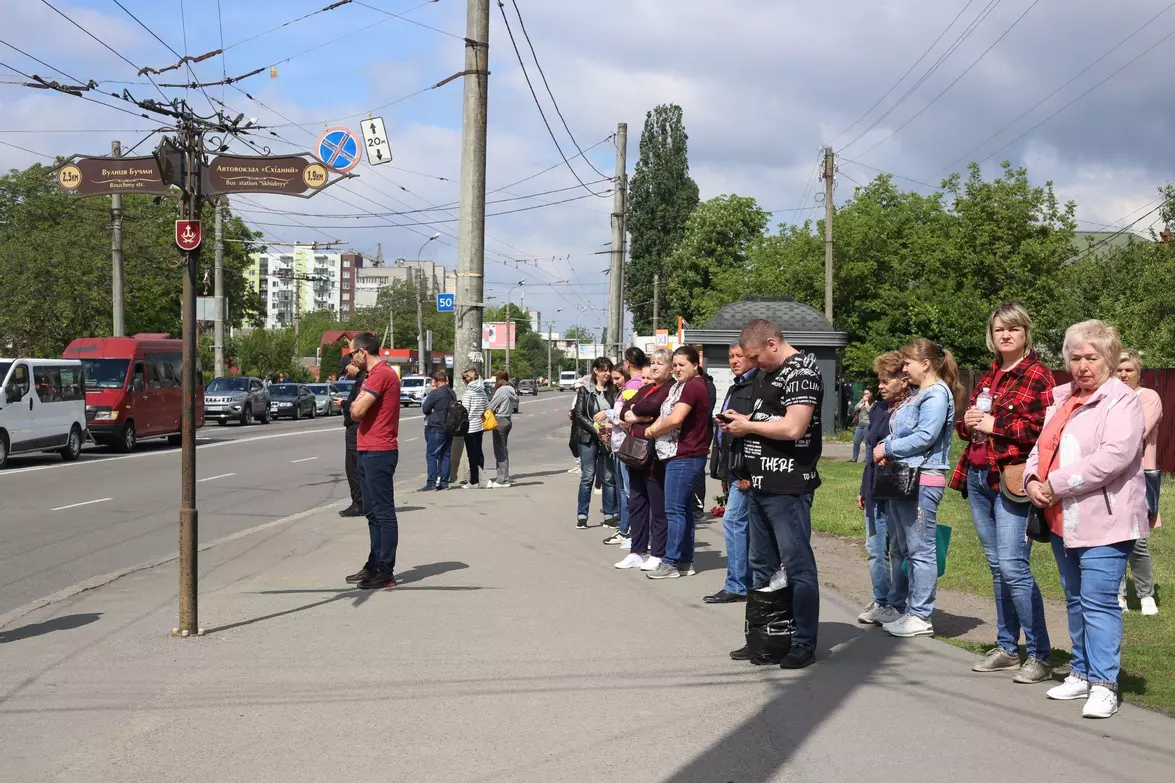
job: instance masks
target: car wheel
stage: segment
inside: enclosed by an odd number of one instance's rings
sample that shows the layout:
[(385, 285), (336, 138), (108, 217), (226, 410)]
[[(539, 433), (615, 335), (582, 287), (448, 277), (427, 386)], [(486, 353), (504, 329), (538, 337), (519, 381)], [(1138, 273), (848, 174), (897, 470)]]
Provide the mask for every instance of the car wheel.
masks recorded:
[(263, 425), (267, 425), (271, 423), (273, 416), (268, 406), (266, 406), (263, 411), (262, 416), (260, 420)]
[(120, 453), (128, 453), (134, 450), (137, 441), (137, 437), (135, 427), (133, 420), (128, 420), (124, 426), (120, 435), (114, 443), (115, 449)]
[(310, 407), (310, 419), (315, 419), (317, 415), (317, 405), (316, 403)]
[(176, 446), (182, 446), (183, 439), (182, 434), (174, 434), (167, 437), (167, 441), (168, 445), (175, 447)]
[(75, 461), (79, 458), (82, 446), (82, 438), (80, 428), (75, 424), (71, 429), (66, 446), (62, 449), (60, 453), (64, 461), (69, 462)]
[(7, 436), (5, 433), (0, 432), (0, 469), (3, 469), (7, 467), (8, 456), (9, 452)]
[(246, 426), (252, 423), (253, 416), (252, 411), (251, 404), (246, 404), (244, 408), (239, 422), (242, 426)]
[(218, 425), (221, 426), (226, 426), (227, 424), (227, 419), (221, 418), (216, 420)]
[(302, 417), (302, 408), (300, 404), (296, 404), (294, 410), (293, 419), (296, 421), (300, 421)]

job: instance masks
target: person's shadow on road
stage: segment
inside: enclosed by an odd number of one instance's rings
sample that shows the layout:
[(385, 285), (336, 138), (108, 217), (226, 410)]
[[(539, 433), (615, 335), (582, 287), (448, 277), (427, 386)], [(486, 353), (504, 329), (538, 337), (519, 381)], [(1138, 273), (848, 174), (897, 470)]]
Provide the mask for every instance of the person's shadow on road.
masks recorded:
[(0, 631), (0, 644), (13, 642), (54, 632), (74, 629), (87, 625), (96, 621), (101, 617), (101, 613), (82, 613), (62, 616), (38, 623), (33, 623), (7, 631)]

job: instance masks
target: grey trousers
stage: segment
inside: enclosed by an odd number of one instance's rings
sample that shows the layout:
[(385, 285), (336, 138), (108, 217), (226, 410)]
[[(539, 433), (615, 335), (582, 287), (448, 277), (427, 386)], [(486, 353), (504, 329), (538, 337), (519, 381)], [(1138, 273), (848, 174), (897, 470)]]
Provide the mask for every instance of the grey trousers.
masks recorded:
[[(1128, 561), (1135, 585), (1136, 592), (1139, 599), (1153, 597), (1154, 590), (1153, 562), (1149, 551), (1147, 539), (1141, 539), (1136, 540)], [(1124, 575), (1119, 588), (1120, 595), (1126, 596), (1126, 578)]]
[(512, 427), (511, 418), (499, 418), (498, 427), (491, 431), (496, 464), (496, 483), (506, 483), (510, 482), (509, 470), (508, 437)]

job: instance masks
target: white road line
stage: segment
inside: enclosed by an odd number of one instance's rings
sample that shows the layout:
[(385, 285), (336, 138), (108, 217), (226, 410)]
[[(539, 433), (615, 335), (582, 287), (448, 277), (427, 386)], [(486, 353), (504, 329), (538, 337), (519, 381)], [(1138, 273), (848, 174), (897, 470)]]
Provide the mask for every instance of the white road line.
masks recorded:
[(227, 473), (214, 476), (198, 479), (196, 483), (199, 483), (230, 477), (237, 475), (236, 473)]
[(412, 438), (404, 441), (403, 442), (407, 443), (419, 440), (419, 438)]
[(290, 464), (296, 464), (304, 462), (312, 461), (318, 459), (318, 457), (307, 457), (309, 458), (304, 458), (296, 460), (292, 460)]
[(72, 504), (50, 509), (52, 511), (60, 511), (98, 503), (105, 502), (112, 500), (114, 498), (103, 498), (94, 500)]

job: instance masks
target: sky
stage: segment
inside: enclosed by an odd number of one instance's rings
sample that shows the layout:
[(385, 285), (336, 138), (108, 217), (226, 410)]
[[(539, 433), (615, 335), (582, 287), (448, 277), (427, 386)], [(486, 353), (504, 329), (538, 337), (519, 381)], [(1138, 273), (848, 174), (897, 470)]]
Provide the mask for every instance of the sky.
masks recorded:
[[(820, 4), (769, 0), (596, 0), (589, 4), (552, 0), (493, 0), (491, 6), (488, 165), (487, 249), (486, 298), (501, 304), (511, 292), (560, 331), (577, 322), (597, 330), (605, 323), (611, 193), (616, 123), (628, 122), (631, 173), (646, 112), (661, 102), (681, 104), (689, 137), (691, 170), (704, 199), (731, 193), (754, 197), (780, 223), (819, 217), (817, 163), (822, 145), (831, 144), (840, 157), (835, 199), (841, 204), (881, 170), (893, 173), (899, 186), (924, 192), (974, 159), (993, 177), (1002, 159), (1026, 166), (1034, 183), (1052, 182), (1062, 200), (1075, 200), (1081, 230), (1151, 226), (1157, 187), (1175, 178), (1167, 153), (1175, 119), (1166, 71), (1175, 53), (1175, 4), (1164, 0), (826, 0)], [(225, 45), (226, 53), (192, 66), (202, 82), (276, 65), (231, 87), (207, 87), (209, 97), (271, 129), (250, 138), (277, 153), (309, 151), (326, 127), (357, 127), (368, 114), (385, 118), (393, 154), (391, 165), (356, 167), (359, 176), (306, 200), (259, 196), (233, 197), (233, 209), (273, 242), (345, 240), (346, 246), (391, 260), (418, 257), (455, 267), (457, 226), (455, 204), (459, 196), (462, 80), (426, 89), (463, 69), (466, 4), (458, 0), (360, 0), (317, 14), (327, 0), (119, 0), (69, 0), (47, 1), (107, 46), (94, 40), (42, 0), (0, 3), (0, 168), (21, 167), (59, 155), (108, 153), (112, 139), (147, 154), (158, 138), (144, 134), (162, 124), (59, 93), (5, 84), (35, 74), (60, 81), (96, 79), (104, 92), (128, 90), (137, 98), (160, 97), (138, 68), (161, 68), (179, 59), (168, 48), (195, 56)], [(558, 143), (585, 187), (569, 171), (543, 123), (509, 40), (505, 12)], [(556, 113), (522, 36), (517, 7), (573, 141)], [(210, 102), (199, 90), (161, 89), (206, 112)], [(192, 81), (183, 69), (154, 77), (158, 85)], [(129, 106), (106, 95), (97, 98), (108, 105)], [(233, 152), (254, 153), (237, 141)]]

